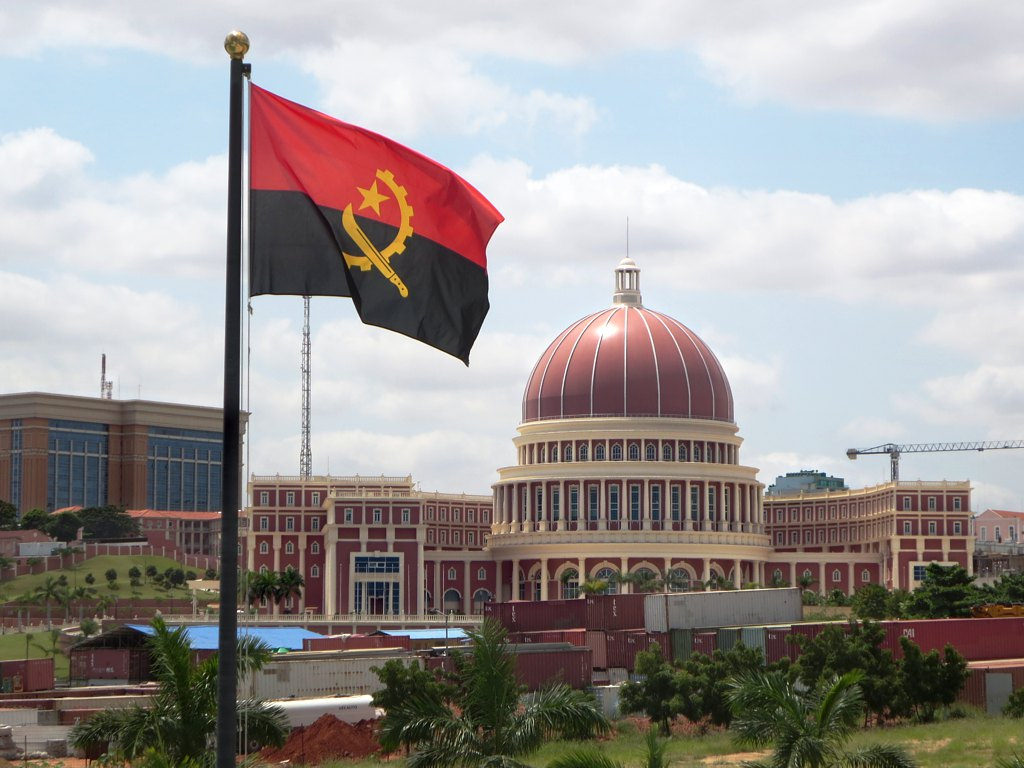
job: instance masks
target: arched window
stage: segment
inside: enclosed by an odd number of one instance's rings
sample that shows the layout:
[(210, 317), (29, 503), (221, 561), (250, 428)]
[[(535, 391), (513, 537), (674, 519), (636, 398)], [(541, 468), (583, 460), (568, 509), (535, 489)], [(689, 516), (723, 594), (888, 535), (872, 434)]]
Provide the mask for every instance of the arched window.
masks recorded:
[(701, 447), (699, 443), (694, 443), (693, 448), (693, 462), (701, 462)]
[(318, 578), (320, 575), (320, 570), (318, 565), (315, 564), (310, 567), (310, 578)]
[(678, 568), (670, 571), (666, 585), (666, 589), (670, 592), (685, 592), (691, 590), (691, 578), (689, 573), (686, 569)]
[(477, 576), (478, 580), (484, 580), (486, 577), (486, 569), (482, 567), (481, 566), (478, 570)]
[(268, 568), (265, 564), (260, 566), (259, 571), (261, 573), (267, 573), (269, 569)]
[(870, 573), (868, 569), (864, 569), (861, 573), (861, 578), (862, 582), (870, 582)]
[(668, 442), (664, 442), (662, 446), (662, 461), (673, 461), (672, 448), (672, 444)]
[(773, 571), (772, 582), (774, 584), (780, 584), (784, 583), (783, 574), (781, 569), (777, 568)]
[(614, 444), (611, 449), (611, 456), (613, 461), (622, 461), (622, 449), (620, 444)]
[(808, 580), (813, 579), (813, 575), (810, 569), (805, 569), (802, 575), (805, 580)]
[(708, 445), (707, 458), (707, 462), (711, 463), (715, 463), (717, 460), (717, 444), (712, 443)]
[(617, 594), (619, 591), (618, 576), (617, 572), (610, 568), (606, 567), (597, 571), (595, 575), (596, 580), (604, 582), (607, 586), (605, 594)]
[(589, 461), (589, 453), (587, 444), (582, 444), (579, 448), (578, 455), (579, 461), (584, 462)]
[(640, 457), (640, 452), (638, 444), (632, 442), (629, 446), (628, 451), (629, 461), (638, 461)]
[(442, 610), (447, 613), (452, 612), (458, 613), (461, 608), (461, 594), (456, 589), (449, 589), (444, 594)]
[(320, 544), (316, 541), (312, 541), (310, 547), (310, 554), (320, 554)]
[(688, 456), (687, 443), (680, 441), (677, 446), (677, 455), (678, 461), (683, 462), (688, 461)]
[(268, 542), (264, 541), (260, 542), (259, 549), (260, 554), (269, 554), (269, 547)]
[(450, 582), (456, 579), (456, 569), (451, 566), (448, 570), (447, 577)]
[(563, 571), (560, 577), (561, 586), (560, 589), (560, 595), (561, 599), (574, 599), (579, 597), (579, 577), (577, 569), (570, 568)]
[(491, 593), (485, 589), (478, 589), (473, 593), (472, 612), (478, 615), (483, 613), (485, 603), (489, 602), (493, 599)]
[(839, 569), (835, 569), (832, 573), (832, 582), (841, 582), (841, 574)]
[(546, 448), (543, 444), (537, 448), (537, 459), (538, 463), (545, 463), (546, 459)]
[(594, 461), (605, 461), (605, 448), (603, 444), (600, 443), (595, 446), (594, 457)]
[(573, 452), (572, 445), (567, 444), (563, 450), (563, 461), (568, 462), (573, 462)]
[(647, 443), (645, 450), (645, 460), (651, 462), (649, 461), (654, 461), (657, 459), (656, 448), (653, 443)]

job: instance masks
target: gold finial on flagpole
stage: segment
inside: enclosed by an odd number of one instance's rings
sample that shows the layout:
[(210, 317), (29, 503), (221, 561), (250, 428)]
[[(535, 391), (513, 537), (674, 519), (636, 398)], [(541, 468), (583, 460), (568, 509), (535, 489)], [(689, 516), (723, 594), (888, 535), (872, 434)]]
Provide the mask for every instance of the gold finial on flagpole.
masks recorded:
[(231, 59), (243, 59), (249, 48), (250, 44), (249, 39), (245, 33), (239, 30), (233, 30), (225, 37), (224, 47)]

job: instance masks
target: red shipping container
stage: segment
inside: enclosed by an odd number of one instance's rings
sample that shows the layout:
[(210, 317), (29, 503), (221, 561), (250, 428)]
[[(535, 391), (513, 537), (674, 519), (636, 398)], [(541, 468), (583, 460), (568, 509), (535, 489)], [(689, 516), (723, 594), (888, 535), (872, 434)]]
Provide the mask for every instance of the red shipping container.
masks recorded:
[(773, 663), (785, 658), (795, 659), (799, 653), (799, 648), (788, 640), (793, 632), (792, 628), (787, 627), (783, 628), (773, 627), (765, 629), (765, 656), (767, 662)]
[(607, 640), (605, 632), (600, 630), (586, 630), (585, 634), (586, 640), (586, 646), (590, 648), (593, 655), (592, 662), (595, 669), (607, 669), (608, 665)]
[(606, 631), (606, 656), (607, 668), (625, 668), (627, 661), (626, 638), (630, 633), (624, 630)]
[(534, 632), (528, 632), (516, 633), (520, 639), (514, 642), (527, 643), (568, 643), (575, 646), (586, 646), (586, 637), (587, 631), (583, 629), (574, 629), (570, 630), (550, 630)]
[(913, 641), (926, 653), (932, 650), (942, 651), (947, 643), (951, 644), (968, 660), (1024, 658), (1024, 617), (1005, 617), (1001, 618), (978, 618), (915, 620), (884, 622), (886, 633), (886, 647), (890, 649), (896, 658), (903, 657), (898, 638), (904, 636)]
[(591, 686), (592, 662), (592, 654), (588, 648), (574, 648), (560, 651), (547, 651), (535, 653), (521, 653), (516, 655), (516, 673), (520, 683), (532, 692), (554, 683), (564, 683), (575, 689), (582, 689)]
[(969, 674), (964, 686), (958, 695), (957, 700), (971, 705), (984, 711), (986, 708), (986, 679), (985, 670), (975, 669), (970, 669)]
[(485, 615), (495, 619), (508, 631), (528, 632), (577, 628), (585, 626), (586, 607), (583, 600), (517, 601), (505, 603), (485, 603)]
[(652, 645), (659, 645), (664, 659), (671, 659), (670, 639), (668, 633), (625, 632), (621, 634), (623, 638), (622, 664), (614, 666), (621, 666), (630, 672), (635, 671), (636, 657), (639, 652), (650, 650)]
[(580, 625), (592, 630), (607, 630), (640, 629), (645, 626), (644, 611), (645, 594), (628, 594), (626, 595), (589, 595), (584, 599), (585, 607), (585, 620)]
[(120, 679), (127, 680), (129, 676), (129, 664), (131, 649), (126, 648), (122, 649), (84, 648), (80, 650), (72, 650), (70, 657), (71, 677), (78, 680), (101, 679)]
[(303, 638), (303, 650), (312, 651), (369, 649), (386, 648), (398, 648), (409, 650), (410, 646), (410, 638), (405, 636), (365, 635), (354, 635), (317, 638)]
[(700, 653), (709, 656), (717, 649), (717, 632), (702, 632), (693, 634), (692, 653)]

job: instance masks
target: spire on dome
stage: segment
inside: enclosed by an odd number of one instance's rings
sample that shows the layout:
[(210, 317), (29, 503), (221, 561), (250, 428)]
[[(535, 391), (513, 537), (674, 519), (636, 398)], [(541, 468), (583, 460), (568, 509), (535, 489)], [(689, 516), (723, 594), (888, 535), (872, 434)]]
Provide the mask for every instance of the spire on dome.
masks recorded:
[(640, 269), (632, 259), (626, 256), (615, 269), (615, 291), (613, 295), (613, 305), (642, 306), (642, 300), (639, 283)]

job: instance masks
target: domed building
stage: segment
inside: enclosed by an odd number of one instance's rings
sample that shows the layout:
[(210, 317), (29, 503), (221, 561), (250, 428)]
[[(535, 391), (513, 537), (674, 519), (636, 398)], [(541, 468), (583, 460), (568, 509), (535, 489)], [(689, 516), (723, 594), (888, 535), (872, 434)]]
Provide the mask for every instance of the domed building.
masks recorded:
[(675, 590), (800, 583), (824, 594), (837, 590), (850, 594), (867, 583), (913, 589), (931, 562), (971, 567), (970, 484), (966, 481), (889, 482), (863, 489), (833, 487), (764, 494), (755, 469), (740, 463), (741, 444), (729, 380), (713, 352), (693, 331), (671, 317), (643, 306), (638, 267), (628, 257), (617, 266), (611, 306), (572, 323), (543, 350), (525, 385), (514, 465), (499, 469), (492, 496), (422, 491), (410, 476), (252, 476), (249, 499), (240, 527), (240, 550), (250, 571), (298, 570), (306, 580), (302, 594), (266, 611), (300, 611), (343, 618), (350, 629), (374, 626), (372, 617), (388, 615), (423, 622), (435, 611), (478, 615), (489, 600), (540, 600), (576, 597), (585, 581), (606, 581), (611, 591), (664, 587)]
[(581, 581), (605, 581), (656, 580), (684, 590), (696, 582), (721, 581), (738, 587), (747, 582), (763, 582), (770, 542), (764, 531), (761, 487), (754, 468), (742, 465), (731, 389), (726, 374), (711, 349), (691, 330), (673, 318), (643, 306), (638, 266), (628, 257), (617, 266), (611, 307), (582, 318), (560, 333), (540, 356), (526, 384), (516, 445), (517, 465), (499, 469), (489, 549), (501, 575), (503, 599), (548, 599), (576, 597)]

